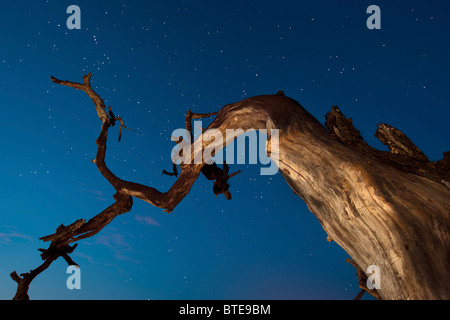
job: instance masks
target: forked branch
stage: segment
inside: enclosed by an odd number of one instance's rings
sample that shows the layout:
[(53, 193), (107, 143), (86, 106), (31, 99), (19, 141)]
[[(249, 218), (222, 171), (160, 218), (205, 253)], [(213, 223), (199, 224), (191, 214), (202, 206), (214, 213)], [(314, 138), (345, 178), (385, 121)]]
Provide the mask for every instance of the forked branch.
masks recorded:
[[(151, 187), (123, 180), (114, 175), (107, 166), (105, 161), (108, 128), (114, 126), (116, 121), (120, 122), (119, 142), (121, 138), (123, 128), (131, 129), (126, 126), (122, 118), (114, 115), (110, 106), (107, 113), (103, 99), (91, 88), (91, 72), (83, 77), (83, 83), (61, 80), (51, 76), (53, 83), (59, 84), (83, 91), (90, 97), (94, 104), (98, 117), (102, 122), (100, 134), (96, 141), (98, 147), (96, 157), (93, 161), (100, 172), (116, 190), (114, 197), (116, 202), (89, 220), (80, 219), (67, 226), (60, 225), (54, 234), (39, 238), (45, 242), (51, 241), (49, 249), (39, 249), (41, 256), (44, 261), (40, 266), (27, 273), (23, 273), (19, 276), (15, 270), (9, 275), (18, 284), (16, 293), (13, 299), (18, 300), (29, 300), (28, 292), (29, 286), (35, 277), (47, 269), (58, 257), (63, 257), (69, 265), (77, 265), (69, 255), (76, 248), (77, 244), (72, 246), (68, 244), (93, 236), (99, 232), (117, 216), (131, 210), (133, 202), (131, 197), (133, 196), (165, 209), (170, 213), (189, 191), (200, 172), (202, 165), (183, 166), (181, 175), (172, 188), (167, 193), (162, 193)], [(189, 109), (189, 117), (197, 118), (203, 116), (199, 114), (192, 114)], [(176, 165), (173, 172), (177, 175)]]

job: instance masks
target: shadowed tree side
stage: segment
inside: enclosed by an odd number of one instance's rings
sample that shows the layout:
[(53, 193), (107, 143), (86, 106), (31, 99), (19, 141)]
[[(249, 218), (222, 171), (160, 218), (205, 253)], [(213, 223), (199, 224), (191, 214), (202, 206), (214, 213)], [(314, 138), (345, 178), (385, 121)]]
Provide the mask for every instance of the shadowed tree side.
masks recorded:
[[(447, 267), (450, 262), (450, 153), (445, 153), (442, 161), (432, 162), (399, 130), (384, 124), (379, 125), (376, 135), (392, 152), (381, 151), (371, 148), (362, 138), (351, 122), (334, 106), (329, 113), (324, 127), (296, 101), (279, 92), (275, 95), (257, 96), (224, 106), (207, 129), (217, 129), (225, 136), (226, 129), (279, 130), (279, 147), (266, 143), (266, 151), (277, 164), (283, 176), (295, 193), (303, 199), (312, 213), (317, 217), (327, 234), (329, 241), (334, 241), (352, 257), (352, 264), (357, 267), (360, 287), (381, 299), (450, 299), (450, 271)], [(17, 299), (28, 298), (27, 292), (30, 282), (53, 261), (62, 256), (71, 263), (67, 255), (74, 249), (69, 244), (97, 233), (117, 215), (132, 210), (132, 196), (171, 212), (188, 193), (205, 164), (180, 164), (180, 171), (175, 182), (167, 192), (161, 192), (151, 187), (120, 179), (107, 168), (105, 158), (108, 129), (117, 118), (107, 114), (103, 101), (90, 86), (91, 73), (83, 77), (84, 83), (62, 81), (52, 77), (52, 82), (85, 91), (94, 103), (98, 116), (102, 122), (100, 135), (97, 140), (98, 150), (95, 162), (99, 171), (116, 190), (116, 203), (89, 221), (79, 220), (68, 226), (60, 226), (54, 234), (40, 239), (51, 242), (49, 249), (43, 250), (44, 265), (19, 277), (14, 271), (11, 275), (18, 284)], [(381, 288), (375, 292), (365, 288), (361, 271), (374, 264), (381, 269)], [(203, 138), (201, 144), (192, 143), (191, 159), (204, 150), (213, 142)], [(190, 121), (194, 114), (189, 109), (186, 118), (186, 128), (191, 132)]]

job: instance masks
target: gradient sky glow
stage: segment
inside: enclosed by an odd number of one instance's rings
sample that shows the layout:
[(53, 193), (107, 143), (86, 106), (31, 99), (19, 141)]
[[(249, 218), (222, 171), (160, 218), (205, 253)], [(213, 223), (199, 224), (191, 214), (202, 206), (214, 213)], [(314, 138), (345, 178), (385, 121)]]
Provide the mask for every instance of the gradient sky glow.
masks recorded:
[[(50, 76), (80, 82), (84, 74), (92, 71), (92, 86), (134, 132), (125, 131), (119, 144), (117, 126), (111, 129), (108, 143), (107, 162), (111, 170), (121, 178), (152, 186), (165, 192), (175, 179), (161, 174), (162, 169), (171, 170), (172, 130), (184, 127), (184, 116), (189, 106), (195, 112), (212, 112), (227, 104), (255, 95), (275, 93), (279, 90), (298, 101), (321, 122), (333, 105), (338, 105), (372, 146), (385, 149), (373, 136), (378, 122), (388, 123), (403, 131), (433, 160), (440, 160), (444, 151), (450, 150), (448, 93), (450, 85), (449, 1), (349, 1), (103, 1), (17, 0), (3, 5), (0, 11), (0, 100), (2, 133), (0, 145), (0, 299), (12, 299), (17, 285), (9, 276), (12, 271), (27, 272), (42, 263), (37, 249), (49, 247), (37, 238), (53, 233), (61, 223), (69, 224), (80, 218), (89, 219), (113, 203), (114, 190), (91, 162), (95, 156), (100, 124), (92, 103), (85, 93), (51, 83)], [(231, 180), (232, 201), (212, 194), (212, 183), (201, 176), (190, 193), (170, 215), (136, 198), (132, 211), (118, 217), (98, 235), (80, 242), (72, 257), (81, 266), (82, 290), (66, 289), (66, 262), (60, 259), (33, 281), (28, 294), (35, 299), (353, 299), (359, 291), (354, 267), (344, 261), (349, 256), (334, 243), (327, 242), (325, 233), (317, 220), (278, 174), (271, 176), (259, 176), (260, 165), (233, 165), (231, 171), (244, 171)], [(381, 7), (382, 30), (368, 30), (366, 9), (372, 3)], [(71, 3), (81, 7), (81, 30), (68, 30), (66, 9)]]

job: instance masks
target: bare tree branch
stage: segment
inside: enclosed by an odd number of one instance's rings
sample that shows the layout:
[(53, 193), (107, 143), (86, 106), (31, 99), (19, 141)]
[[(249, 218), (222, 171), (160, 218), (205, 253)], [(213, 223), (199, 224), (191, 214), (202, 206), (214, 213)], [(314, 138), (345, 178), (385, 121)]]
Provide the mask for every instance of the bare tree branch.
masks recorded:
[(367, 282), (368, 278), (364, 271), (358, 266), (354, 260), (350, 259), (346, 259), (346, 261), (356, 268), (359, 288), (361, 288), (361, 292), (356, 296), (354, 300), (360, 300), (365, 292), (366, 292), (373, 296), (378, 300), (382, 299), (381, 298), (376, 289), (369, 289), (367, 286)]
[[(11, 273), (11, 278), (18, 283), (17, 292), (13, 299), (28, 300), (28, 291), (31, 281), (38, 275), (49, 267), (51, 263), (60, 257), (64, 258), (69, 265), (77, 265), (69, 255), (77, 247), (68, 244), (93, 236), (99, 232), (117, 216), (131, 210), (133, 202), (131, 197), (133, 196), (165, 209), (169, 212), (187, 195), (192, 185), (198, 176), (203, 165), (182, 165), (182, 175), (168, 192), (162, 193), (151, 187), (123, 180), (110, 171), (105, 162), (108, 128), (114, 126), (116, 121), (120, 122), (119, 142), (121, 138), (123, 128), (131, 129), (126, 126), (122, 118), (114, 115), (110, 106), (107, 113), (103, 99), (92, 89), (90, 81), (93, 76), (89, 73), (83, 77), (83, 83), (61, 80), (51, 76), (53, 83), (59, 84), (83, 91), (90, 97), (94, 104), (98, 117), (102, 122), (100, 134), (96, 141), (98, 148), (96, 157), (93, 161), (102, 175), (117, 191), (113, 198), (117, 201), (97, 215), (87, 221), (80, 219), (67, 226), (61, 225), (56, 229), (56, 233), (39, 238), (45, 242), (51, 241), (49, 249), (39, 249), (44, 263), (28, 273), (24, 273), (19, 276), (15, 271)], [(196, 114), (189, 111), (187, 117), (200, 118), (213, 115), (218, 113), (205, 114)], [(176, 166), (174, 166), (174, 174), (177, 175)]]

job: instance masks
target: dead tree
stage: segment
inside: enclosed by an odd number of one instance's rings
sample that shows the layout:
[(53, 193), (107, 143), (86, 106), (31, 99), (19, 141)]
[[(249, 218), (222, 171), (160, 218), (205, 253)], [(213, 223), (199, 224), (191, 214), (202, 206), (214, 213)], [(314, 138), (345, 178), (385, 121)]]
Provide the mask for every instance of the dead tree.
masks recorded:
[[(276, 150), (266, 150), (271, 158), (278, 157), (278, 165), (281, 173), (294, 192), (304, 200), (313, 214), (317, 217), (328, 236), (328, 241), (334, 241), (352, 257), (351, 263), (356, 267), (360, 288), (381, 299), (450, 299), (450, 186), (450, 152), (446, 152), (442, 160), (433, 163), (400, 131), (386, 124), (379, 124), (376, 136), (389, 147), (390, 152), (376, 150), (366, 143), (351, 122), (335, 107), (328, 113), (324, 126), (305, 110), (299, 103), (280, 92), (274, 95), (257, 96), (224, 106), (207, 129), (218, 129), (225, 136), (225, 129), (279, 129), (280, 145)], [(107, 113), (103, 100), (90, 86), (91, 73), (83, 77), (84, 83), (58, 80), (52, 76), (52, 82), (84, 91), (92, 100), (102, 124), (97, 142), (98, 150), (94, 162), (100, 172), (115, 189), (115, 203), (90, 220), (78, 220), (68, 226), (60, 225), (55, 234), (40, 238), (44, 241), (51, 241), (49, 249), (41, 249), (44, 262), (41, 266), (19, 276), (15, 271), (10, 276), (19, 284), (14, 299), (27, 299), (28, 286), (35, 277), (59, 257), (63, 257), (69, 264), (75, 264), (69, 255), (75, 248), (71, 243), (94, 235), (118, 215), (130, 211), (134, 196), (170, 213), (189, 192), (206, 163), (180, 165), (180, 174), (174, 170), (176, 181), (168, 191), (163, 192), (151, 187), (121, 179), (108, 169), (105, 162), (106, 145), (109, 127), (118, 119), (124, 127), (122, 119)], [(381, 288), (375, 291), (367, 288), (365, 271), (369, 265), (377, 265), (381, 271)], [(191, 118), (210, 116), (217, 113), (203, 115), (193, 114), (189, 109), (186, 118), (186, 128), (192, 133)], [(192, 157), (206, 148), (211, 142), (203, 141), (199, 148), (192, 148)]]

